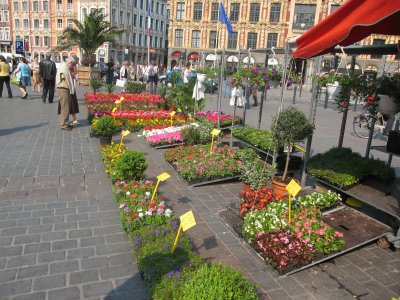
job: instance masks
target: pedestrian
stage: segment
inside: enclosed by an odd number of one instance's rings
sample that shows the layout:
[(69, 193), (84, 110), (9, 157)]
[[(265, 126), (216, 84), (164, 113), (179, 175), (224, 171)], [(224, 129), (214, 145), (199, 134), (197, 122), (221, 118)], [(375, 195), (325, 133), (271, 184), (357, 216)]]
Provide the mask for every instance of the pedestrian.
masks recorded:
[(137, 67), (137, 80), (141, 82), (143, 82), (143, 67), (140, 63)]
[(147, 69), (147, 75), (149, 84), (150, 92), (151, 94), (155, 94), (156, 92), (158, 81), (158, 76), (157, 74), (158, 70), (156, 66), (155, 67), (153, 63), (150, 63)]
[(106, 64), (108, 68), (107, 71), (107, 84), (112, 84), (114, 80), (114, 63), (113, 59), (109, 59), (111, 60)]
[(38, 56), (35, 56), (33, 61), (30, 66), (32, 74), (32, 89), (33, 93), (35, 91), (35, 87), (37, 86), (37, 90), (40, 94), (41, 93), (42, 79), (40, 75), (40, 66)]
[[(76, 126), (80, 124), (77, 119), (77, 115), (79, 112), (79, 106), (76, 93), (76, 89), (74, 93), (71, 96), (70, 114), (72, 115), (72, 123), (69, 125)], [(79, 58), (76, 56), (71, 56), (74, 58), (75, 62), (75, 66), (71, 68), (70, 67), (71, 78), (72, 76), (74, 87), (77, 79), (78, 70)], [(59, 106), (60, 108), (60, 103)], [(61, 108), (60, 111), (61, 113)]]
[(21, 57), (17, 69), (15, 70), (15, 74), (19, 74), (18, 76), (20, 80), (20, 83), (19, 88), (21, 92), (22, 96), (20, 97), (23, 99), (27, 99), (28, 93), (26, 92), (26, 88), (27, 86), (31, 86), (31, 79), (30, 72), (31, 74), (30, 68), (25, 57)]
[(159, 77), (165, 75), (165, 72), (166, 70), (163, 64), (161, 63), (158, 68), (158, 73)]
[(135, 80), (135, 70), (133, 62), (131, 62), (128, 68), (128, 81), (130, 82), (134, 82)]
[(186, 66), (183, 72), (183, 82), (185, 83), (189, 83), (189, 79), (191, 75), (192, 70), (191, 69), (191, 64), (189, 61), (186, 65)]
[(3, 55), (0, 55), (0, 97), (2, 97), (3, 87), (4, 83), (5, 83), (7, 88), (8, 94), (8, 98), (13, 98), (12, 91), (10, 85), (10, 66)]
[(12, 73), (14, 73), (18, 65), (17, 58), (16, 60), (15, 55), (12, 55), (11, 59), (12, 69)]
[(241, 86), (237, 83), (234, 86), (234, 87), (231, 92), (230, 106), (234, 106), (243, 107), (244, 104), (246, 100), (245, 99), (243, 90)]
[(143, 64), (142, 71), (143, 75), (142, 77), (143, 79), (142, 81), (145, 85), (146, 83), (146, 89), (147, 91), (148, 75), (148, 65), (146, 62)]
[(49, 52), (45, 54), (45, 59), (40, 62), (39, 65), (39, 72), (43, 82), (43, 88), (42, 99), (43, 103), (46, 103), (47, 95), (48, 97), (48, 102), (53, 104), (55, 89), (55, 82), (57, 71), (56, 65), (54, 61), (51, 60), (51, 53)]
[(122, 92), (125, 92), (126, 82), (127, 84), (128, 78), (128, 73), (129, 75), (128, 69), (129, 65), (128, 61), (124, 61), (122, 66), (120, 70), (120, 80), (123, 80), (125, 83), (124, 87)]
[(72, 126), (69, 125), (69, 119), (70, 107), (72, 104), (72, 95), (74, 95), (75, 91), (74, 83), (71, 74), (70, 70), (74, 68), (76, 63), (75, 59), (72, 57), (68, 57), (64, 63), (62, 63), (57, 71), (56, 80), (57, 93), (58, 93), (60, 105), (60, 128), (63, 130), (68, 130), (68, 131), (72, 130)]

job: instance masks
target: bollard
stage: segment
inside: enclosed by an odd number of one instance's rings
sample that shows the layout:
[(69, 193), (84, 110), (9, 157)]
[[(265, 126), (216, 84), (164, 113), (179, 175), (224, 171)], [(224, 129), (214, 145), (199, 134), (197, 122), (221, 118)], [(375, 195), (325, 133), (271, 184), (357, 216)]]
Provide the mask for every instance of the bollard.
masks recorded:
[(325, 97), (324, 108), (327, 109), (328, 107), (328, 103), (329, 97), (327, 92), (325, 93)]
[(297, 87), (297, 85), (294, 86), (293, 100), (293, 104), (297, 103), (296, 102)]

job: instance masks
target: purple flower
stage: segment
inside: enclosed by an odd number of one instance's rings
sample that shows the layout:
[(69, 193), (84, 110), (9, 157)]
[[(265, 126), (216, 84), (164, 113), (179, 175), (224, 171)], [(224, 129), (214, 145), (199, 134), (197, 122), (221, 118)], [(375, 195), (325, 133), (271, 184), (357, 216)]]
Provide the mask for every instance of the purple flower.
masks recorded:
[(171, 271), (167, 273), (166, 276), (166, 277), (171, 278), (174, 274), (175, 271)]
[(117, 189), (117, 191), (116, 191), (118, 194), (121, 193), (122, 190), (121, 189)]
[(276, 70), (274, 69), (271, 70), (271, 75), (274, 76), (276, 75)]
[(125, 207), (124, 210), (124, 211), (128, 213), (131, 212), (130, 208), (129, 207)]
[(265, 75), (267, 73), (267, 69), (263, 69), (262, 74)]
[(134, 245), (139, 245), (141, 242), (141, 238), (139, 236), (135, 236), (134, 241)]
[(268, 76), (264, 76), (264, 80), (267, 81), (269, 80), (269, 77)]

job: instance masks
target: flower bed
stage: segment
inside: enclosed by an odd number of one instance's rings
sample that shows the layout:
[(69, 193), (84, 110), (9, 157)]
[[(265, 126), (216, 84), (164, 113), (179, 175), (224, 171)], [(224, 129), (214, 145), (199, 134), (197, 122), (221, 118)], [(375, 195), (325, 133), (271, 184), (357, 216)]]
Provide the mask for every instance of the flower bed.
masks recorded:
[[(220, 122), (220, 127), (228, 127), (232, 125), (232, 119), (234, 119), (234, 125), (237, 125), (242, 123), (242, 119), (238, 116), (234, 117), (230, 115), (227, 115), (222, 112), (221, 111)], [(200, 122), (203, 118), (214, 123), (216, 126), (218, 123), (218, 111), (210, 111), (206, 112), (197, 112), (195, 116)]]
[(210, 145), (197, 145), (195, 146), (183, 146), (168, 150), (165, 154), (165, 158), (176, 170), (181, 177), (190, 183), (195, 183), (203, 181), (209, 181), (238, 175), (240, 171), (239, 166), (240, 163), (235, 152), (231, 151), (227, 146), (221, 147), (214, 147), (214, 151), (210, 155)]
[(94, 94), (90, 93), (86, 93), (84, 96), (89, 114), (94, 115), (108, 115), (112, 110), (115, 106), (115, 101), (120, 100), (121, 98), (125, 99), (120, 103), (120, 108), (122, 111), (131, 110), (161, 110), (165, 107), (165, 102), (159, 95), (143, 94), (108, 94), (98, 93)]
[(264, 209), (267, 204), (274, 202), (280, 201), (281, 199), (273, 194), (273, 190), (267, 187), (263, 187), (251, 192), (242, 191), (239, 195), (241, 199), (240, 211), (240, 215), (244, 215), (250, 211), (259, 210)]
[(322, 154), (318, 154), (310, 159), (307, 164), (307, 171), (309, 175), (325, 181), (340, 188), (347, 189), (357, 184), (364, 179), (369, 178), (373, 178), (382, 182), (389, 182), (395, 178), (394, 170), (384, 162), (379, 160), (362, 157), (360, 154), (352, 152), (350, 148), (334, 148)]
[(255, 147), (262, 150), (267, 152), (269, 151), (273, 151), (274, 146), (273, 144), (272, 137), (272, 133), (266, 130), (257, 129), (249, 126), (244, 126), (246, 127), (235, 128), (233, 131), (233, 136), (241, 139)]
[(147, 130), (144, 130), (142, 134), (146, 138), (146, 142), (153, 146), (158, 146), (175, 144), (183, 142), (182, 130), (191, 126), (198, 126), (197, 124), (193, 123), (189, 125), (167, 127)]

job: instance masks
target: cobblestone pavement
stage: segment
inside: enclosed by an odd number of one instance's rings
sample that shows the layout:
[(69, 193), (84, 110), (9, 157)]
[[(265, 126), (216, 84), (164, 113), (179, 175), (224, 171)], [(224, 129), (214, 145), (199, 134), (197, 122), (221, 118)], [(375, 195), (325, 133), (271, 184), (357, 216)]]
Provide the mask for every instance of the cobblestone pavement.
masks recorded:
[[(111, 194), (111, 186), (108, 178), (104, 173), (99, 150), (99, 141), (89, 137), (89, 127), (86, 121), (71, 132), (61, 131), (58, 127), (57, 104), (44, 104), (38, 94), (29, 92), (29, 100), (25, 101), (15, 96), (13, 100), (0, 98), (0, 110), (2, 114), (0, 121), (0, 299), (134, 299), (146, 299), (145, 287), (139, 275), (127, 236), (120, 225), (119, 213)], [(86, 117), (85, 107), (81, 106), (82, 118)], [(14, 96), (19, 94), (14, 88)]]
[[(43, 104), (38, 95), (31, 101), (0, 99), (0, 154), (0, 299), (145, 299), (145, 287), (138, 273), (127, 237), (120, 226), (118, 211), (112, 198), (109, 180), (104, 174), (97, 139), (89, 138), (89, 128), (86, 123), (71, 132), (61, 132), (57, 126), (56, 104)], [(269, 299), (388, 299), (400, 295), (400, 253), (381, 249), (373, 244), (316, 267), (286, 277), (280, 278), (242, 243), (218, 218), (218, 211), (225, 208), (227, 204), (238, 201), (238, 194), (241, 189), (241, 183), (231, 183), (192, 188), (187, 186), (164, 161), (161, 150), (153, 150), (145, 145), (142, 138), (131, 135), (125, 139), (128, 147), (144, 151), (150, 164), (146, 174), (148, 178), (153, 178), (165, 170), (173, 176), (159, 187), (177, 215), (192, 209), (198, 222), (197, 226), (188, 231), (201, 255), (208, 260), (223, 260), (234, 266), (259, 285)], [(81, 99), (85, 89), (77, 88)], [(82, 106), (82, 119), (87, 115)], [(251, 118), (257, 118), (254, 112)]]

